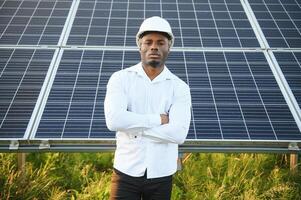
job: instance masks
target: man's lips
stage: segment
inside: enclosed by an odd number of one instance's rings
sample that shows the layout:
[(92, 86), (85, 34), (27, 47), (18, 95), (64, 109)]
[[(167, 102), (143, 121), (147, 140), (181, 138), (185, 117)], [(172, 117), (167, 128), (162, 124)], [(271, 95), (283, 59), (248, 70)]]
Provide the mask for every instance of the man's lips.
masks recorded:
[(149, 54), (149, 57), (154, 58), (160, 58), (160, 55), (158, 54)]

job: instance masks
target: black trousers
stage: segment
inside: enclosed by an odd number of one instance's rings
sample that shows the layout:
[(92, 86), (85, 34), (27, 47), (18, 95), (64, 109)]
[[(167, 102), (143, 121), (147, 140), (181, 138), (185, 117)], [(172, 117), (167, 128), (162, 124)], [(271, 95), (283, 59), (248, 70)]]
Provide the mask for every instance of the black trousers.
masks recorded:
[(133, 177), (125, 174), (115, 169), (114, 169), (111, 182), (111, 187), (110, 200), (166, 200), (170, 200), (171, 196), (172, 184), (172, 176), (163, 177), (161, 178), (147, 179), (146, 174), (141, 177)]

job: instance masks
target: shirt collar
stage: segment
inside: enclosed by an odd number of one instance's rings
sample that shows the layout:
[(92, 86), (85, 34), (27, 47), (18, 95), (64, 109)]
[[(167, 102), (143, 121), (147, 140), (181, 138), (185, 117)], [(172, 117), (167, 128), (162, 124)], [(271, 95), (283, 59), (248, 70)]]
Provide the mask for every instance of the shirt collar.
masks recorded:
[[(175, 77), (165, 65), (164, 66), (164, 67), (163, 71), (151, 82), (157, 82), (161, 81), (174, 79)], [(142, 64), (141, 62), (137, 64), (129, 68), (128, 67), (128, 71), (132, 71), (137, 73), (139, 75), (145, 77), (149, 79), (144, 70), (142, 66)]]

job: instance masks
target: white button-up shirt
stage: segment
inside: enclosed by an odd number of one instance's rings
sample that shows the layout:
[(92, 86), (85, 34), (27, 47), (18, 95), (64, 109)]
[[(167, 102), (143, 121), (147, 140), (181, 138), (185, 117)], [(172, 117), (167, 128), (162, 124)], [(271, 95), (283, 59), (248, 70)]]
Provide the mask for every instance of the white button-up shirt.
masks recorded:
[[(168, 176), (173, 174), (177, 171), (178, 144), (183, 143), (187, 135), (189, 128), (191, 116), (191, 98), (189, 88), (187, 84), (169, 71), (166, 66), (160, 74), (154, 79), (150, 80), (143, 68), (141, 63), (136, 65), (114, 73), (111, 77), (108, 83), (104, 106), (105, 106), (105, 115), (107, 127), (112, 131), (117, 131), (116, 135), (117, 145), (114, 161), (114, 167), (118, 170), (128, 175), (136, 177), (143, 176), (147, 168), (147, 178), (154, 178)], [(168, 124), (161, 125), (161, 119), (160, 114), (168, 114), (169, 120)]]

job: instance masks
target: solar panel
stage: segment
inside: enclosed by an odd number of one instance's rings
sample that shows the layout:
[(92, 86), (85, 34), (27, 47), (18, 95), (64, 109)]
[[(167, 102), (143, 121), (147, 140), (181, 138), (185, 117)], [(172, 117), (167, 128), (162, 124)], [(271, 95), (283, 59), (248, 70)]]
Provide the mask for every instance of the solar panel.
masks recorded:
[(61, 35), (68, 14), (73, 0), (68, 0), (58, 1), (50, 0), (48, 1), (4, 1), (0, 8), (0, 45), (57, 45)]
[(54, 50), (15, 49), (0, 49), (0, 139), (9, 138), (23, 138), (30, 119), (47, 72), (54, 52)]
[[(9, 148), (18, 149), (36, 149), (47, 148), (71, 150), (82, 145), (84, 150), (93, 149), (109, 149), (114, 147), (115, 135), (106, 128), (103, 105), (107, 82), (113, 72), (136, 64), (141, 57), (136, 49), (135, 36), (143, 19), (156, 15), (166, 18), (171, 24), (175, 37), (175, 44), (167, 64), (169, 69), (190, 85), (192, 98), (192, 119), (186, 143), (180, 148), (188, 150), (234, 148), (270, 150), (276, 151), (288, 147), (292, 142), (301, 143), (300, 109), (292, 106), (286, 90), (291, 90), (300, 107), (301, 97), (300, 73), (301, 23), (300, 13), (301, 5), (299, 0), (148, 0), (141, 1), (135, 0), (65, 0), (59, 1), (53, 0), (0, 1), (0, 150)], [(278, 63), (290, 88), (284, 89), (277, 70)], [(16, 147), (13, 142), (17, 140), (27, 141)], [(49, 146), (42, 147), (45, 140), (54, 142)], [(11, 140), (13, 144), (7, 145), (2, 142)], [(266, 40), (269, 44), (263, 49)], [(287, 48), (285, 51), (274, 48)]]
[(264, 34), (266, 39), (268, 42), (270, 47), (275, 48), (301, 48), (301, 2), (297, 0), (248, 0), (255, 15)]
[(175, 39), (175, 47), (234, 47), (238, 48), (247, 47), (260, 47), (253, 30), (241, 4), (240, 0), (227, 0), (223, 1), (209, 0), (201, 0), (195, 1), (189, 0), (183, 1), (173, 0), (151, 1), (119, 1), (103, 0), (101, 1), (91, 0), (80, 2), (71, 30), (68, 40), (67, 45), (102, 46), (136, 46), (135, 40), (135, 36), (143, 19), (153, 16), (161, 16), (167, 19), (173, 28)]
[[(188, 136), (188, 140), (206, 140), (210, 139), (221, 140), (238, 140), (247, 141), (266, 140), (270, 141), (293, 140), (301, 140), (301, 134), (280, 90), (263, 53), (259, 52), (210, 52), (202, 51), (198, 52), (184, 51), (177, 51), (170, 54), (167, 67), (190, 85), (192, 97), (192, 122)], [(62, 139), (67, 140), (71, 138), (100, 139), (114, 139), (115, 135), (106, 129), (103, 108), (103, 103), (106, 84), (111, 74), (115, 71), (133, 65), (139, 57), (139, 53), (135, 51), (117, 51), (65, 50), (60, 63), (46, 106), (34, 139)]]
[(274, 54), (283, 73), (299, 105), (299, 108), (301, 108), (301, 52), (274, 52)]

